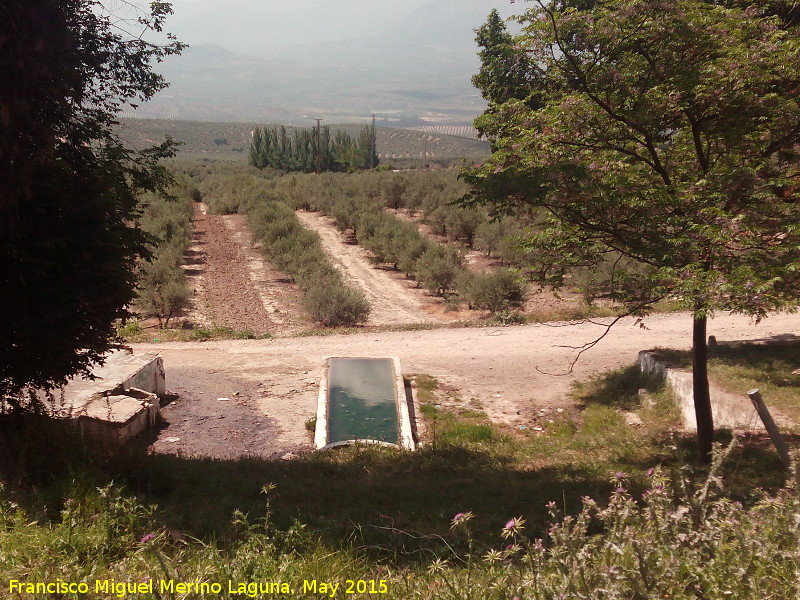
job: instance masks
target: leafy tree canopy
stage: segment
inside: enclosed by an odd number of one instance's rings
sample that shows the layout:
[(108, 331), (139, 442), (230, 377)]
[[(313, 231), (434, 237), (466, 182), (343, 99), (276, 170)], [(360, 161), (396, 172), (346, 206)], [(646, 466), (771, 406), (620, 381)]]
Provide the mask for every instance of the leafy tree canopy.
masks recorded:
[[(791, 19), (767, 6), (741, 7), (735, 2), (612, 0), (603, 2), (540, 2), (523, 16), (524, 30), (513, 39), (515, 51), (525, 55), (535, 83), (527, 97), (541, 97), (541, 106), (532, 105), (515, 92), (505, 101), (493, 102), (478, 123), (493, 145), (492, 158), (465, 175), (475, 188), (470, 201), (512, 211), (521, 204), (539, 207), (544, 218), (528, 243), (536, 259), (536, 279), (558, 289), (578, 266), (596, 269), (610, 256), (633, 260), (640, 268), (612, 269), (610, 278), (589, 293), (610, 297), (632, 314), (642, 314), (657, 300), (675, 296), (688, 300), (695, 316), (695, 396), (702, 404), (705, 392), (697, 387), (705, 378), (705, 317), (717, 308), (763, 317), (771, 310), (793, 306), (800, 292), (800, 170), (797, 163), (800, 133), (800, 43)], [(701, 428), (710, 426), (710, 406), (697, 420)], [(701, 453), (711, 450), (707, 432)]]
[[(0, 156), (0, 344), (0, 399), (9, 400), (26, 387), (52, 388), (74, 374), (87, 371), (112, 345), (114, 319), (126, 316), (126, 307), (133, 298), (135, 262), (147, 253), (147, 236), (134, 225), (139, 190), (163, 191), (170, 178), (157, 161), (172, 154), (173, 143), (169, 140), (157, 147), (137, 152), (126, 147), (114, 132), (117, 125), (116, 116), (123, 105), (146, 101), (167, 85), (163, 78), (152, 70), (151, 63), (181, 51), (183, 45), (166, 33), (166, 43), (157, 45), (140, 37), (149, 32), (161, 32), (165, 18), (172, 12), (169, 2), (151, 2), (149, 10), (126, 22), (109, 14), (97, 0), (8, 0), (0, 3)], [(125, 32), (126, 23), (136, 35)]]

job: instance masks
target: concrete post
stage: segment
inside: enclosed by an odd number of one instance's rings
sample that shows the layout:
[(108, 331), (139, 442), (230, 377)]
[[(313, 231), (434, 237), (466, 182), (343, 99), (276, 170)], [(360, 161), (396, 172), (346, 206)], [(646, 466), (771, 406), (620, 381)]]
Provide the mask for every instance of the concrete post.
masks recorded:
[(783, 437), (772, 418), (770, 413), (762, 398), (758, 389), (754, 389), (747, 392), (772, 440), (781, 459), (787, 470), (791, 465), (791, 461), (788, 447)]

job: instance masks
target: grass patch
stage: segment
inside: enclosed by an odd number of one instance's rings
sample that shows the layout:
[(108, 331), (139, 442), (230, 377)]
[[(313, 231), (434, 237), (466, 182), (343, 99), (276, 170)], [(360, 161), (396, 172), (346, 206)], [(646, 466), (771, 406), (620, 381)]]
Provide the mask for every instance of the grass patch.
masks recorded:
[(203, 341), (233, 339), (269, 339), (273, 337), (269, 334), (255, 335), (251, 330), (239, 330), (226, 326), (215, 325), (190, 328), (165, 328), (143, 327), (139, 321), (130, 321), (123, 326), (120, 326), (117, 330), (118, 337), (128, 343), (150, 343), (173, 342)]
[[(750, 390), (758, 387), (768, 407), (777, 409), (795, 423), (795, 429), (800, 422), (800, 374), (793, 373), (800, 368), (800, 340), (759, 342), (752, 343), (722, 344), (709, 348), (709, 378), (717, 386), (727, 392), (744, 395)], [(657, 355), (677, 368), (691, 369), (691, 353), (687, 351), (679, 351), (666, 349), (656, 349)]]

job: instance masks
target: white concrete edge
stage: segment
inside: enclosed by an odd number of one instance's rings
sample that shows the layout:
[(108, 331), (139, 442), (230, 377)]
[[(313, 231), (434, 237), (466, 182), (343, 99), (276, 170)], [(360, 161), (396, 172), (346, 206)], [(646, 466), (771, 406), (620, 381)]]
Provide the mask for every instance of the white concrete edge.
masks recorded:
[(328, 445), (328, 411), (327, 400), (328, 378), (329, 361), (331, 357), (324, 357), (323, 360), (319, 386), (316, 419), (314, 445), (317, 450), (325, 449)]
[[(693, 385), (693, 373), (674, 368), (666, 362), (657, 360), (657, 352), (647, 350), (639, 352), (638, 356), (640, 368), (643, 372), (655, 373), (664, 378), (676, 397), (684, 429), (688, 431), (697, 431), (697, 424), (694, 404)], [(735, 429), (756, 430), (763, 429), (755, 408), (745, 395), (733, 394), (721, 391), (712, 386), (710, 390), (713, 419), (716, 427)]]
[(408, 404), (405, 393), (405, 385), (400, 362), (399, 357), (391, 357), (393, 367), (395, 382), (395, 391), (398, 415), (399, 442), (402, 447), (407, 450), (412, 451), (416, 450), (416, 445), (413, 436), (409, 411)]
[(376, 445), (378, 446), (399, 449), (402, 447), (396, 444), (384, 441), (365, 438), (363, 439), (358, 439), (344, 440), (330, 443), (321, 448), (321, 450), (325, 450), (352, 445)]

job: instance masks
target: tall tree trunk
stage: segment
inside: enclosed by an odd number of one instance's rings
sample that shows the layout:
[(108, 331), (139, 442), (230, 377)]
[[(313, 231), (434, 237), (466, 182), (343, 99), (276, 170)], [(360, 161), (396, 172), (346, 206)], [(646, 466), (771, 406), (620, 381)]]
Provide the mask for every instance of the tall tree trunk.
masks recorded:
[(695, 317), (693, 323), (693, 390), (694, 402), (697, 425), (697, 437), (699, 458), (701, 462), (707, 463), (711, 462), (711, 455), (714, 433), (713, 419), (711, 407), (707, 363), (708, 356), (707, 347), (707, 317), (704, 316), (700, 318)]

